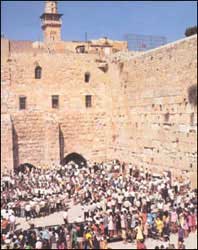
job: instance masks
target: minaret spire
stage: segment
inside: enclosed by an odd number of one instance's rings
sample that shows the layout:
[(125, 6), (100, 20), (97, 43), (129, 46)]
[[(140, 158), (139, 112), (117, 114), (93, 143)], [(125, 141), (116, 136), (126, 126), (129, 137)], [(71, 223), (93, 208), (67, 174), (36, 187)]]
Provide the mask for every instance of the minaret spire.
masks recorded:
[(61, 18), (62, 14), (59, 14), (57, 4), (58, 6), (58, 1), (45, 1), (45, 7), (44, 12), (41, 16), (43, 34), (44, 38), (44, 42), (54, 42), (61, 41), (61, 27), (62, 23)]
[(59, 1), (45, 1), (45, 13), (57, 13), (57, 2)]

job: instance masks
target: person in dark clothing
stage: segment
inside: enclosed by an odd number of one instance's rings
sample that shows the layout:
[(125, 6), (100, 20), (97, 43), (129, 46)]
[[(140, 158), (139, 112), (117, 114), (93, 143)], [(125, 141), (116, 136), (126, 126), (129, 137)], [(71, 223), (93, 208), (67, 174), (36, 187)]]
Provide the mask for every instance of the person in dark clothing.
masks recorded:
[(93, 167), (94, 169), (94, 173), (96, 173), (99, 169), (98, 165), (95, 163)]
[(181, 242), (183, 242), (184, 238), (184, 229), (180, 226), (179, 225), (178, 236), (178, 243)]
[(76, 226), (77, 232), (77, 241), (79, 249), (82, 249), (83, 247), (83, 242), (84, 228), (83, 224), (81, 222), (81, 224)]
[(176, 185), (175, 184), (174, 188), (176, 195), (178, 192), (178, 186)]
[(151, 203), (152, 202), (148, 201), (146, 203), (146, 212), (149, 213), (151, 212)]
[(133, 170), (132, 166), (130, 166), (129, 171), (130, 176), (132, 176)]
[(61, 232), (59, 234), (60, 238), (60, 242), (65, 244), (66, 246), (66, 239), (65, 234), (63, 230), (61, 230)]
[(44, 239), (46, 240), (43, 240), (43, 244), (42, 249), (50, 249), (50, 245), (48, 240)]
[(116, 214), (116, 226), (117, 234), (120, 235), (121, 231), (121, 218), (119, 214)]
[(88, 249), (92, 249), (92, 247), (89, 240), (85, 240), (84, 247), (85, 250)]
[(123, 161), (122, 168), (122, 173), (126, 172), (125, 171), (125, 163)]
[(28, 234), (27, 238), (28, 238), (29, 245), (34, 249), (36, 244), (36, 240), (37, 242), (36, 237), (36, 233), (34, 231), (30, 231)]
[(93, 241), (93, 249), (100, 249), (100, 245), (98, 240), (96, 236), (94, 236)]
[(164, 226), (163, 230), (163, 234), (165, 238), (170, 237), (170, 227), (169, 223), (165, 223)]
[(83, 237), (84, 233), (84, 228), (83, 224), (80, 224), (79, 237)]
[(165, 186), (162, 190), (162, 197), (166, 202), (168, 198), (169, 197), (168, 192), (167, 184), (165, 184)]

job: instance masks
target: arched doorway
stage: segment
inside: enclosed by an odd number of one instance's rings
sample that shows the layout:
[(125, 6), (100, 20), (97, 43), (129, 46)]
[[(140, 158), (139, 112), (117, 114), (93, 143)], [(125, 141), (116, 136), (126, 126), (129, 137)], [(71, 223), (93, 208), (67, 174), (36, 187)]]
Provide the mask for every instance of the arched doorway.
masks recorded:
[(80, 167), (80, 168), (84, 166), (87, 166), (87, 162), (85, 158), (81, 155), (77, 153), (70, 153), (72, 154), (68, 154), (65, 158), (63, 158), (60, 163), (63, 167), (64, 166), (68, 163), (72, 161)]
[(30, 170), (35, 169), (37, 168), (33, 165), (29, 163), (23, 163), (25, 164), (21, 164), (16, 168), (15, 169), (15, 173), (19, 174), (17, 173), (22, 172), (24, 173), (28, 170), (32, 171)]

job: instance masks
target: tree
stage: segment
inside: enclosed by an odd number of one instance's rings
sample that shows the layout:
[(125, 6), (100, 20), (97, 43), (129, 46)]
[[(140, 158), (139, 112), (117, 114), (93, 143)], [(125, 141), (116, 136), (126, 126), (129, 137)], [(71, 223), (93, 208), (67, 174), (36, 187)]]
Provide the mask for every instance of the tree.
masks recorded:
[(185, 34), (186, 37), (196, 34), (197, 34), (197, 26), (192, 26), (194, 27), (190, 27), (186, 29)]

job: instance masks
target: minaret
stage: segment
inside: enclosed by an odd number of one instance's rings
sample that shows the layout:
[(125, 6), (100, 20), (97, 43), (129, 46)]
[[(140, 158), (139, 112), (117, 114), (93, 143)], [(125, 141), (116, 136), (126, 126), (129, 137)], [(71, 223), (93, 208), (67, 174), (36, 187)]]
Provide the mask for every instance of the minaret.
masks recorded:
[(62, 23), (61, 18), (62, 14), (59, 14), (57, 10), (57, 2), (59, 1), (45, 1), (45, 10), (43, 14), (41, 15), (42, 27), (43, 32), (44, 42), (54, 42), (61, 41), (61, 25)]

